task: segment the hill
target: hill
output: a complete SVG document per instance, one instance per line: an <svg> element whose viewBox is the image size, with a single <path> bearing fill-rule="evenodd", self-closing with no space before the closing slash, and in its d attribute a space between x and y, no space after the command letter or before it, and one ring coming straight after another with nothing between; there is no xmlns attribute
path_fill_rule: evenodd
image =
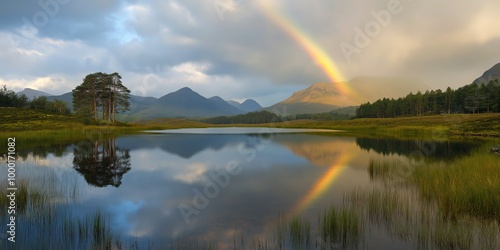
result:
<svg viewBox="0 0 500 250"><path fill-rule="evenodd" d="M0 107L0 124L0 131L20 131L29 130L58 129L62 129L83 127L83 124L75 116L49 113L29 109L17 108L4 108Z"/></svg>
<svg viewBox="0 0 500 250"><path fill-rule="evenodd" d="M23 94L27 96L29 100L33 100L36 97L47 96L47 97L52 95L45 92L29 88L25 88L24 90L18 92L17 94L19 95Z"/></svg>

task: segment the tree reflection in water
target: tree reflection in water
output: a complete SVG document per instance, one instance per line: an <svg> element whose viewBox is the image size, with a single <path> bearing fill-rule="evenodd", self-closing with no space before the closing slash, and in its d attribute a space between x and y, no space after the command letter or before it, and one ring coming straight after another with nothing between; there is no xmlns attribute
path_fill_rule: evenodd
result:
<svg viewBox="0 0 500 250"><path fill-rule="evenodd" d="M131 168L129 149L125 149L117 148L115 144L115 138L108 138L108 139L92 141L84 141L74 146L74 157L73 161L74 169L80 173L90 185L98 187L105 187L109 185L116 187L120 186L122 182L121 180L124 174L128 172Z"/></svg>

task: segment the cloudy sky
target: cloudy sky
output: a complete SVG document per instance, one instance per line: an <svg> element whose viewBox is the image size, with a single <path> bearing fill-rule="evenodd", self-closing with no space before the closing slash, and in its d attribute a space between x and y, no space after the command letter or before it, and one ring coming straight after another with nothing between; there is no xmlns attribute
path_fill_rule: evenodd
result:
<svg viewBox="0 0 500 250"><path fill-rule="evenodd" d="M159 97L187 85L206 97L218 95L225 99L253 98L267 106L286 98L292 92L319 81L332 81L322 65L303 44L304 38L333 63L337 70L335 80L349 80L357 76L405 76L419 78L432 88L458 87L469 83L500 61L500 14L500 2L496 0L463 1L445 0L355 0L351 1L329 0L146 0L19 0L15 1L1 0L0 17L0 84L17 91L29 87L55 94L61 94L70 91L81 82L84 76L97 71L122 73L124 83L134 94Z"/></svg>

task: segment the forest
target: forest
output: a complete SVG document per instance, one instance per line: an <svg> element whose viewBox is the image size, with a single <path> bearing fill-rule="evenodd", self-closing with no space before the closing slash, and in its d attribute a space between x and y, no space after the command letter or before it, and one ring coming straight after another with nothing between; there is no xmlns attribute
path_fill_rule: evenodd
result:
<svg viewBox="0 0 500 250"><path fill-rule="evenodd" d="M356 118L390 118L408 116L437 115L441 114L464 113L481 113L500 112L500 84L498 80L494 80L484 84L475 83L453 90L449 87L444 91L438 90L427 91L424 93L418 92L415 94L411 93L404 97L393 99L384 98L371 103L362 104L356 109Z"/></svg>
<svg viewBox="0 0 500 250"><path fill-rule="evenodd" d="M0 90L0 107L5 107L26 108L43 111L62 114L69 114L70 110L64 102L60 100L49 101L45 96L36 97L31 100L29 100L27 96L23 94L17 95L13 90L9 90L5 85Z"/></svg>

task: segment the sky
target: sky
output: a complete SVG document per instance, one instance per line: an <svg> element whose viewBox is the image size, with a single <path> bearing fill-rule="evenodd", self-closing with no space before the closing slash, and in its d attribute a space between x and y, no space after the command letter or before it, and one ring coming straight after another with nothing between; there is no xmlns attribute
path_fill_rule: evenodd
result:
<svg viewBox="0 0 500 250"><path fill-rule="evenodd" d="M64 94L80 84L85 75L96 72L119 72L125 85L136 95L160 97L186 86L206 97L217 95L227 100L255 99L264 106L269 106L286 98L293 92L317 82L343 82L359 76L410 77L422 80L431 88L459 87L470 83L488 69L500 61L500 14L500 0L461 1L447 0L354 0L350 1L330 0L143 0L20 0L14 1L0 0L0 84L16 91L29 87L53 94Z"/></svg>

